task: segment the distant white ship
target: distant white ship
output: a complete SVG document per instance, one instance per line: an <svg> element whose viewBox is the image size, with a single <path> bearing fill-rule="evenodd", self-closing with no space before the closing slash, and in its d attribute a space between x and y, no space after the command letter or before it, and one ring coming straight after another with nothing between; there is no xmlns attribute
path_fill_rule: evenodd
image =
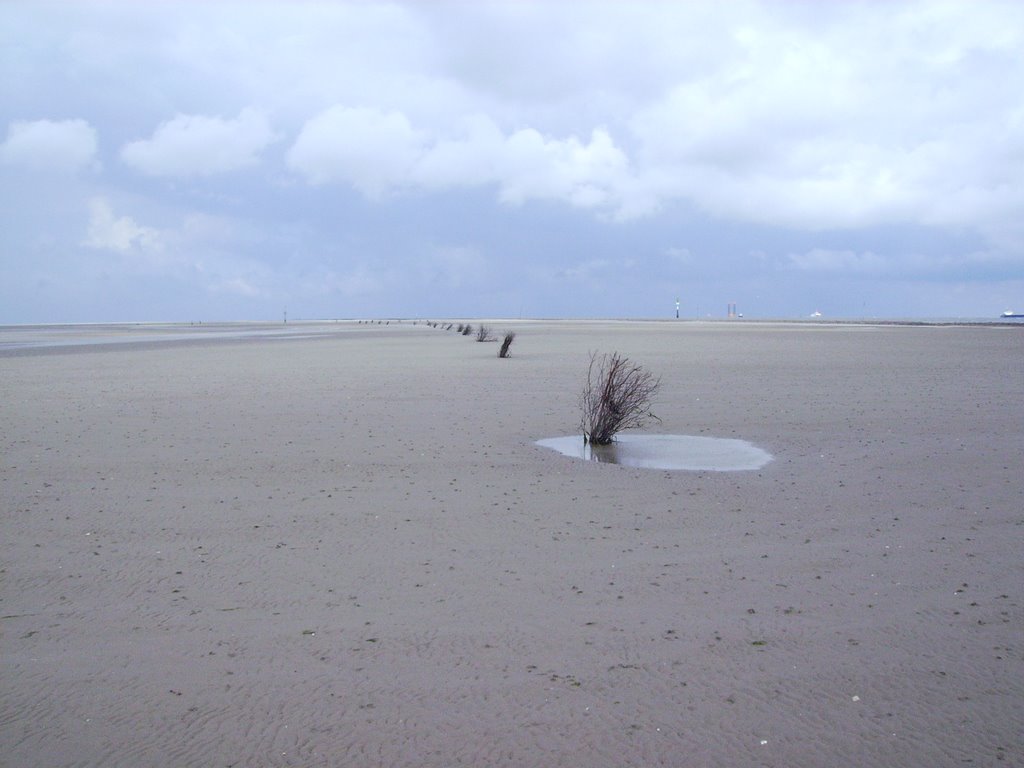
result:
<svg viewBox="0 0 1024 768"><path fill-rule="evenodd" d="M822 317L822 315L820 311L815 311L809 316L812 318L818 318Z"/></svg>
<svg viewBox="0 0 1024 768"><path fill-rule="evenodd" d="M1024 318L1024 313L1018 313L1011 310L1007 310L1002 313L1001 318Z"/></svg>

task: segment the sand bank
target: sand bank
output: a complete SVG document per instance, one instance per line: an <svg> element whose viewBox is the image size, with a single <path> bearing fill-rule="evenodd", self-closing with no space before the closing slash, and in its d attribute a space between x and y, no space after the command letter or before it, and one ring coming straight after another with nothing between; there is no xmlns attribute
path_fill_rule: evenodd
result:
<svg viewBox="0 0 1024 768"><path fill-rule="evenodd" d="M0 694L0 763L13 766L930 766L1023 764L1024 681L1021 543L1024 532L1023 332L1010 328L566 322L501 324L519 332L509 360L497 360L495 347L421 325L342 325L307 338L212 338L163 344L96 344L0 357L2 688ZM533 444L577 429L576 401L590 350L621 351L663 376L656 431L747 440L775 457L760 471L732 473L652 471L574 460Z"/></svg>

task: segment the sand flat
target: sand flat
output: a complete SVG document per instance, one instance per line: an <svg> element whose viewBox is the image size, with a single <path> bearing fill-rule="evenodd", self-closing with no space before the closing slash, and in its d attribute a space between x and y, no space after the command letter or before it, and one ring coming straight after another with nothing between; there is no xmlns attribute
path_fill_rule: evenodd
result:
<svg viewBox="0 0 1024 768"><path fill-rule="evenodd" d="M1024 384L1024 332L1002 327L827 326L741 323L508 322L518 335L509 360L496 359L497 347L421 325L344 325L302 338L220 338L170 344L98 344L0 356L2 680L0 746L10 766L819 766L1024 765L1024 593ZM656 432L744 439L770 452L775 460L754 473L668 472L575 461L533 443L577 428L577 398L590 350L623 352L662 376Z"/></svg>

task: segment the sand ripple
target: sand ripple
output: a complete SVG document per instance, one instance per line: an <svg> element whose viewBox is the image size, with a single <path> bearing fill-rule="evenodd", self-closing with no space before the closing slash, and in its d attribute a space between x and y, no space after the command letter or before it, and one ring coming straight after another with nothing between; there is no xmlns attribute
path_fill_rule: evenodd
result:
<svg viewBox="0 0 1024 768"><path fill-rule="evenodd" d="M0 763L18 767L255 766L931 766L1024 764L1020 726L1024 719L1020 545L1022 497L1019 389L1005 374L1006 359L1024 359L1020 335L996 329L671 328L648 324L554 326L523 330L511 361L421 326L333 339L193 348L113 350L7 358L0 368L3 514L0 544L3 650ZM748 437L776 456L769 466L746 473L672 473L575 463L532 445L537 436L571 429L577 379L589 347L615 345L662 372L667 387L659 417L693 432Z"/></svg>

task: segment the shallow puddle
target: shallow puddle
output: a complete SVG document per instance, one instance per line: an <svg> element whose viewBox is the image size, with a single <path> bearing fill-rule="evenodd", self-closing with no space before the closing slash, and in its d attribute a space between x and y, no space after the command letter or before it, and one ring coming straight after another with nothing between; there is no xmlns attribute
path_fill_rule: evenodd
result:
<svg viewBox="0 0 1024 768"><path fill-rule="evenodd" d="M740 471L759 469L772 460L771 454L744 440L680 435L654 435L632 434L618 436L612 444L606 446L585 444L581 435L566 436L539 440L536 444L559 452L569 457L634 467L673 470Z"/></svg>

